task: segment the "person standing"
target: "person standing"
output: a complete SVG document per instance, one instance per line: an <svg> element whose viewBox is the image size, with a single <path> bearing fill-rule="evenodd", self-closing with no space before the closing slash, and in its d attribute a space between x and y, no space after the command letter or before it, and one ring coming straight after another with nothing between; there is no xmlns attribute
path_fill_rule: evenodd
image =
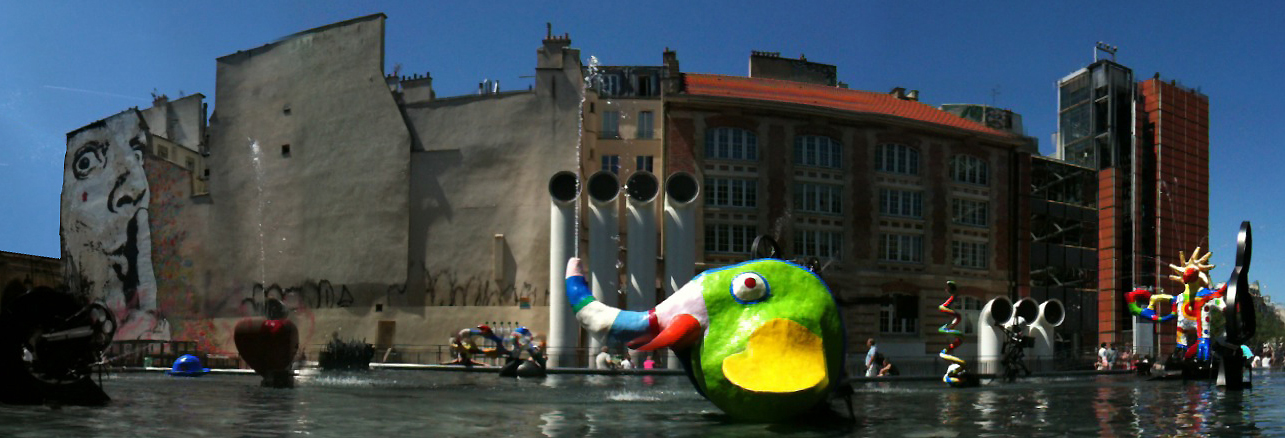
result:
<svg viewBox="0 0 1285 438"><path fill-rule="evenodd" d="M600 353L596 357L595 364L595 368L604 370L613 368L613 361L608 348L609 347L603 346Z"/></svg>
<svg viewBox="0 0 1285 438"><path fill-rule="evenodd" d="M1100 344L1100 347L1097 352L1097 370L1103 370L1108 368L1107 351L1107 347L1105 342Z"/></svg>
<svg viewBox="0 0 1285 438"><path fill-rule="evenodd" d="M876 344L876 342L873 338L869 338L867 341L868 350L865 361L866 369L866 377L877 377L882 366L876 359L878 355Z"/></svg>

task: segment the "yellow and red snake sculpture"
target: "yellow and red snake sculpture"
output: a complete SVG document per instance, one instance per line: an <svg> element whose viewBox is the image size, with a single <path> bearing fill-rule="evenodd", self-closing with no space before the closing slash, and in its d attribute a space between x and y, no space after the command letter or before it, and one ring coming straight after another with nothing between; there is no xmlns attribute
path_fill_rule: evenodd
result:
<svg viewBox="0 0 1285 438"><path fill-rule="evenodd" d="M966 371L966 361L954 355L952 351L963 343L962 333L957 327L962 318L958 312L950 308L956 297L956 284L952 281L947 281L947 291L950 295L948 299L938 307L939 311L950 315L953 319L948 323L943 325L938 329L939 333L947 334L953 338L943 350L939 353L939 357L951 363L947 372L943 377L943 381L953 387L967 383L963 376Z"/></svg>

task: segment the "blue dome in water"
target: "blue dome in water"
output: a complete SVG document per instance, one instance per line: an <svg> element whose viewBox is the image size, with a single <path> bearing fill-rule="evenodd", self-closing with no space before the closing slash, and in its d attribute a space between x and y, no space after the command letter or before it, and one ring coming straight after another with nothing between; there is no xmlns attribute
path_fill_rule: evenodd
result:
<svg viewBox="0 0 1285 438"><path fill-rule="evenodd" d="M186 354L176 359L171 369L166 373L173 376L198 377L210 371L210 368L203 368L199 358L190 354Z"/></svg>

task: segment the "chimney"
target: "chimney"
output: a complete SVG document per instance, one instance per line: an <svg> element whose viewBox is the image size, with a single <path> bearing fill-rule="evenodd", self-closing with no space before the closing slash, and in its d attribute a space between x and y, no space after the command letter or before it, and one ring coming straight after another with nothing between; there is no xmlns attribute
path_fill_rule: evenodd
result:
<svg viewBox="0 0 1285 438"><path fill-rule="evenodd" d="M917 90L910 90L905 96L906 101L907 100L914 101L918 101L919 91Z"/></svg>
<svg viewBox="0 0 1285 438"><path fill-rule="evenodd" d="M664 71L662 74L662 89L664 94L678 94L681 90L681 74L677 57L676 52L666 47L662 57L662 64Z"/></svg>
<svg viewBox="0 0 1285 438"><path fill-rule="evenodd" d="M907 96L906 95L906 89L902 87L896 87L891 90L890 94L899 99L905 100Z"/></svg>

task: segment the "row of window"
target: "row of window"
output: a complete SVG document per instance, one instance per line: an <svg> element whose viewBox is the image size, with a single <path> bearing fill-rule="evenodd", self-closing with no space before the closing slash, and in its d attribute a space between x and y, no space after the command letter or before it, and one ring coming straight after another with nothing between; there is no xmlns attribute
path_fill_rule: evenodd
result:
<svg viewBox="0 0 1285 438"><path fill-rule="evenodd" d="M756 227L749 225L721 224L707 224L705 228L705 248L706 252L746 254L750 252L750 245L757 234ZM797 256L839 259L842 247L842 232L804 229L794 232L794 250ZM912 263L922 263L924 254L924 235L887 233L879 235L878 259L885 261ZM965 268L984 269L988 267L989 252L987 243L981 242L951 241L952 265Z"/></svg>
<svg viewBox="0 0 1285 438"><path fill-rule="evenodd" d="M719 178L711 177L705 179L706 205L714 207L734 207L753 208L757 206L757 180L742 178ZM799 183L794 185L793 207L797 212L838 215L842 214L843 186L833 184L808 183ZM923 218L923 192L911 190L880 189L879 210L881 215L914 218ZM952 198L952 222L964 225L987 227L989 201ZM604 156L604 169L608 168L609 156Z"/></svg>
<svg viewBox="0 0 1285 438"><path fill-rule="evenodd" d="M706 158L729 160L758 160L756 135L748 130L736 128L723 127L706 130L705 154ZM801 135L794 138L793 163L797 165L842 169L842 144L828 136ZM900 143L882 143L875 149L875 167L877 171L911 175L919 175L920 155L918 149ZM954 181L984 186L989 184L988 166L985 161L977 157L966 155L958 155L951 158L950 175Z"/></svg>
<svg viewBox="0 0 1285 438"><path fill-rule="evenodd" d="M603 111L601 119L601 128L599 134L600 138L620 138L619 126L621 115L621 111ZM638 120L635 138L640 139L650 139L654 138L654 113L651 111L640 111L638 114Z"/></svg>
<svg viewBox="0 0 1285 438"><path fill-rule="evenodd" d="M601 158L602 165L601 170L608 171L619 175L621 165L619 155L603 155ZM650 172L654 172L653 168L654 160L654 156L636 156L634 171L644 170Z"/></svg>
<svg viewBox="0 0 1285 438"><path fill-rule="evenodd" d="M879 329L881 333L894 334L913 334L918 333L919 319L919 297L911 295L898 294L891 297L890 303L883 304L880 308ZM953 308L960 313L961 319L959 327L965 334L974 334L978 328L980 313L983 304L981 299L965 296L958 301L958 305Z"/></svg>

